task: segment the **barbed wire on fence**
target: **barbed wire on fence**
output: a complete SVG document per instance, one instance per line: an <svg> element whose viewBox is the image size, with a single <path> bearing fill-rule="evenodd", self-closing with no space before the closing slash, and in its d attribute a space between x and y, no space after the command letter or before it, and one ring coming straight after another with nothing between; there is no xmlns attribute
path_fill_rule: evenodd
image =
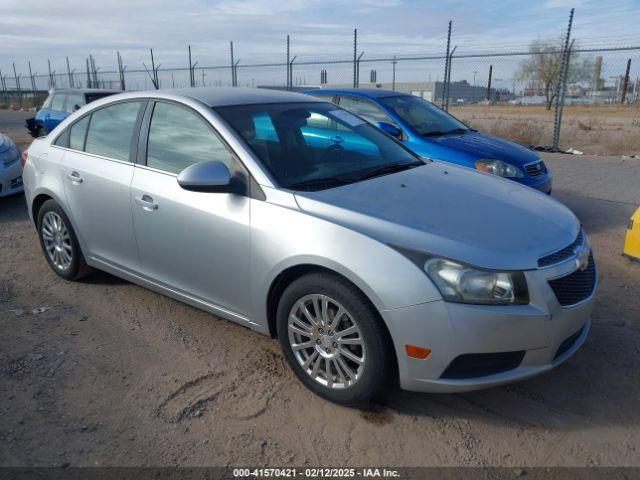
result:
<svg viewBox="0 0 640 480"><path fill-rule="evenodd" d="M138 69L126 66L120 52L116 52L115 68L98 66L90 54L85 60L84 68L72 68L68 56L62 69L52 69L51 61L47 61L46 73L39 73L28 60L28 73L19 73L15 63L0 71L0 106L17 101L18 105L33 105L34 101L53 88L104 88L126 90L212 86L240 86L294 89L335 87L340 88L381 88L411 93L441 106L444 110L461 105L492 105L499 104L540 105L555 109L553 147L558 148L563 105L615 104L634 105L640 104L640 38L595 36L591 38L572 39L570 22L563 34L546 42L540 40L503 50L490 45L465 45L456 43L451 21L445 37L447 48L438 52L382 54L371 51L365 43L359 42L357 29L353 31L351 53L347 56L332 55L316 56L296 54L287 35L286 56L276 61L246 61L230 41L230 61L226 64L203 65L193 61L191 49L188 45L188 65L169 67L157 61L159 56L151 50L149 58Z"/></svg>

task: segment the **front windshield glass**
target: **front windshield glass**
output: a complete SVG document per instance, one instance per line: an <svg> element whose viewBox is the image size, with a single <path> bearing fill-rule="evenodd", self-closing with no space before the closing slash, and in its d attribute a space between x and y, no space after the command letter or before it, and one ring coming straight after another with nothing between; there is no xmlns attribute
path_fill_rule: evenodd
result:
<svg viewBox="0 0 640 480"><path fill-rule="evenodd" d="M215 109L248 144L281 186L298 190L318 190L347 184L425 164L402 146L377 129L358 117L329 103L319 102L303 103L265 104L222 107Z"/></svg>
<svg viewBox="0 0 640 480"><path fill-rule="evenodd" d="M452 133L456 133L471 130L467 126L439 108L419 97L412 95L406 95L383 98L379 101L393 111L401 118L417 131L421 136L434 136Z"/></svg>

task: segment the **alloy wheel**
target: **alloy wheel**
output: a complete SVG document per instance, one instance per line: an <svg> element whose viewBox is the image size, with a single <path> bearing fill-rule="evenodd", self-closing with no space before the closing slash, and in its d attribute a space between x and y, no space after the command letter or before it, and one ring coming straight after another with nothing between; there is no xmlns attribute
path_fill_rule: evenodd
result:
<svg viewBox="0 0 640 480"><path fill-rule="evenodd" d="M65 270L69 268L73 260L73 250L70 233L64 221L60 215L54 211L49 211L43 217L41 229L41 233L46 252L51 262L60 270Z"/></svg>
<svg viewBox="0 0 640 480"><path fill-rule="evenodd" d="M287 324L289 344L298 363L309 376L322 385L334 389L342 389L352 386L361 378L366 364L366 348L360 327L348 310L335 300L325 295L314 294L303 297L296 301L290 311Z"/></svg>

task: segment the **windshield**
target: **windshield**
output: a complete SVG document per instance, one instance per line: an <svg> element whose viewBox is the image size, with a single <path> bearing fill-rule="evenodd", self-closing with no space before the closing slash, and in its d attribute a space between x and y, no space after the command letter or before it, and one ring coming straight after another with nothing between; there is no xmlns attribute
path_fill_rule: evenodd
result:
<svg viewBox="0 0 640 480"><path fill-rule="evenodd" d="M455 118L434 105L414 95L400 96L381 98L380 102L393 111L401 118L417 131L421 136L432 136L470 131L471 129Z"/></svg>
<svg viewBox="0 0 640 480"><path fill-rule="evenodd" d="M319 102L302 103L272 104L223 107L215 109L248 144L282 187L300 190L318 190L351 183L425 164L402 146L377 129L358 117L329 103Z"/></svg>

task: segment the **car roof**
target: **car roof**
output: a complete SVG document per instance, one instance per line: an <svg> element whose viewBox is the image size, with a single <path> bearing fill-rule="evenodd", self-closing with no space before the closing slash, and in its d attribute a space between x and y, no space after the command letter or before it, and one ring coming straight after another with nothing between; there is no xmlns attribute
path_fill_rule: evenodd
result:
<svg viewBox="0 0 640 480"><path fill-rule="evenodd" d="M80 94L91 93L108 93L112 94L121 93L123 92L121 90L111 89L87 88L54 88L51 93L76 93Z"/></svg>
<svg viewBox="0 0 640 480"><path fill-rule="evenodd" d="M410 95L407 93L389 90L373 88L343 89L326 89L322 89L308 90L304 93L314 95L349 95L364 98L368 98L372 99L389 97L400 96L406 96Z"/></svg>
<svg viewBox="0 0 640 480"><path fill-rule="evenodd" d="M186 88L163 90L158 91L164 93L193 98L211 107L257 104L280 103L305 102L315 101L322 102L323 100L311 97L307 95L285 91L258 88L240 87L199 87L194 88Z"/></svg>

